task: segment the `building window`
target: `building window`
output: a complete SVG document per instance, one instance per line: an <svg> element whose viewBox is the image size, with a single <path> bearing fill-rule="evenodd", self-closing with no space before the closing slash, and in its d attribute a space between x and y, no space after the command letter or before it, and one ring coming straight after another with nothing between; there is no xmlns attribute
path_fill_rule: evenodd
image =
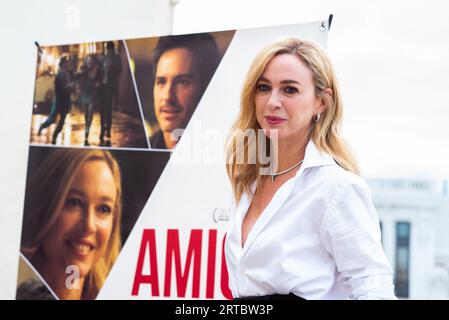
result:
<svg viewBox="0 0 449 320"><path fill-rule="evenodd" d="M410 252L410 231L411 227L409 222L396 222L396 251L395 284L396 296L404 298L409 298L409 274Z"/></svg>
<svg viewBox="0 0 449 320"><path fill-rule="evenodd" d="M381 236L381 242L382 246L384 246L383 239L383 225L381 221L379 221L379 224Z"/></svg>

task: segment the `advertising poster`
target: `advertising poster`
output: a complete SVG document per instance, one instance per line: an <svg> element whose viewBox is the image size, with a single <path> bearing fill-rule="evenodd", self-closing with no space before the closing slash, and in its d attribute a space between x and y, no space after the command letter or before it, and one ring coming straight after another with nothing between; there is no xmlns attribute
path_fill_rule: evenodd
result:
<svg viewBox="0 0 449 320"><path fill-rule="evenodd" d="M314 41L326 48L328 21L312 23L134 39L127 39L53 46L40 43L37 54L34 102L29 106L32 115L18 278L16 299L232 299L223 249L233 204L231 188L226 175L225 160L225 141L239 108L242 85L251 62L261 49L278 39L291 37Z"/></svg>

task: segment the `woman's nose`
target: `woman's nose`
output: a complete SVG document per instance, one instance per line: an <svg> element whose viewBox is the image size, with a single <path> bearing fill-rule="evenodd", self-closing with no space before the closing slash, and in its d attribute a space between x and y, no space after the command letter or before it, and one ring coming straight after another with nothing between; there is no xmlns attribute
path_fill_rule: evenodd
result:
<svg viewBox="0 0 449 320"><path fill-rule="evenodd" d="M282 101L277 91L275 90L273 90L270 94L270 95L267 102L267 106L271 109L278 109L282 107Z"/></svg>
<svg viewBox="0 0 449 320"><path fill-rule="evenodd" d="M83 233L88 234L94 233L96 230L96 215L95 208L88 207L85 210L82 223L82 229Z"/></svg>

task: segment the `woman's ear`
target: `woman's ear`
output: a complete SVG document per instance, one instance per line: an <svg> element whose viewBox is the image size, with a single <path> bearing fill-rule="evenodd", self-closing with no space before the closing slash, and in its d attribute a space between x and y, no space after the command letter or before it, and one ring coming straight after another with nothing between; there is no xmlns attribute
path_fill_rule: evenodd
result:
<svg viewBox="0 0 449 320"><path fill-rule="evenodd" d="M325 89L324 89L320 98L320 103L317 109L318 113L322 113L325 112L331 100L332 102L333 98L333 91L331 88L327 88Z"/></svg>

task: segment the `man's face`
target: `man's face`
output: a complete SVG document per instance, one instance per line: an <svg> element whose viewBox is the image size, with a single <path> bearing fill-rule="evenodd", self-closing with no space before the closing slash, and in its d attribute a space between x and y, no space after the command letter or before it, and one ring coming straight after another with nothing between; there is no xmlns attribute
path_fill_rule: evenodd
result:
<svg viewBox="0 0 449 320"><path fill-rule="evenodd" d="M90 55L88 58L87 56L86 63L86 64L88 68L92 68L94 66L94 62L92 57Z"/></svg>
<svg viewBox="0 0 449 320"><path fill-rule="evenodd" d="M174 48L163 53L159 59L156 70L154 89L154 102L155 114L160 127L163 132L171 132L176 129L181 128L185 128L199 101L201 93L200 87L199 76L193 65L193 55L188 49L182 48Z"/></svg>
<svg viewBox="0 0 449 320"><path fill-rule="evenodd" d="M66 60L61 64L60 69L63 71L67 71L68 69L69 62L70 61Z"/></svg>

